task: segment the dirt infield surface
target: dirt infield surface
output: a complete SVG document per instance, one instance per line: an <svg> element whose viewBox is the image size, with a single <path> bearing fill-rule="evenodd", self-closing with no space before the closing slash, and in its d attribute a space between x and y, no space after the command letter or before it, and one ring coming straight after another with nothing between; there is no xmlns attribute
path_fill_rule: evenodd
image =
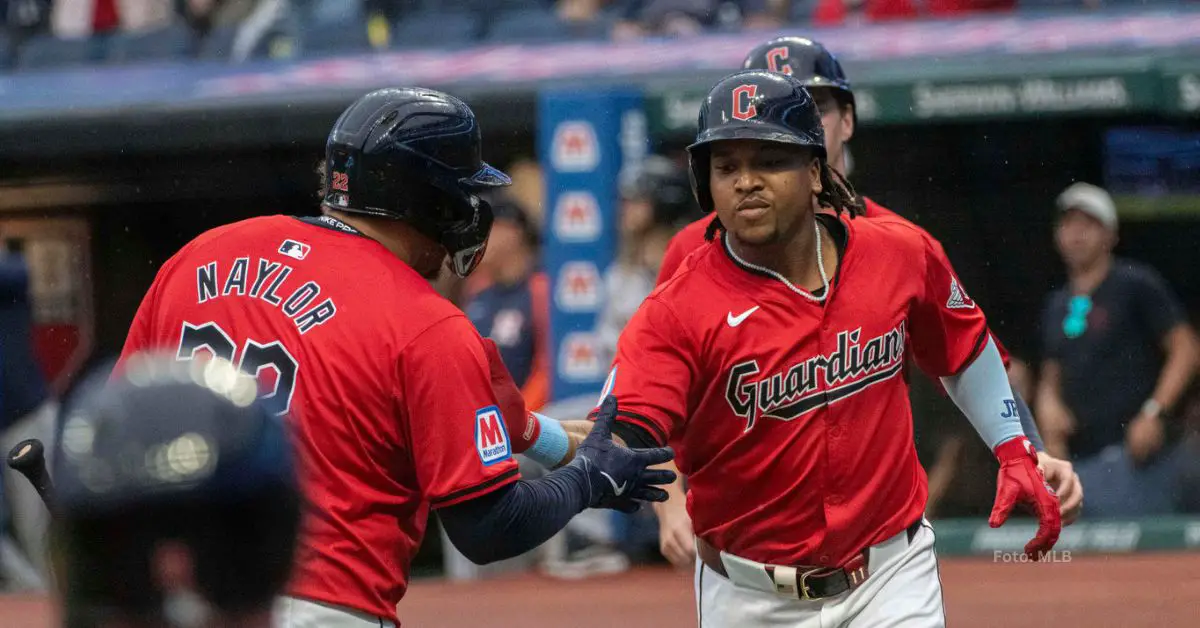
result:
<svg viewBox="0 0 1200 628"><path fill-rule="evenodd" d="M974 628L1032 626L1082 626L1086 628L1156 626L1179 627L1200 625L1200 553L1073 557L1072 561L1046 564L998 564L989 559L943 559L941 567L949 625ZM560 582L529 575L474 583L454 583L432 580L416 582L400 608L405 628L451 627L526 628L694 628L691 575L645 568L623 575L576 582ZM0 628L47 628L55 624L48 600L23 597L0 597Z"/></svg>

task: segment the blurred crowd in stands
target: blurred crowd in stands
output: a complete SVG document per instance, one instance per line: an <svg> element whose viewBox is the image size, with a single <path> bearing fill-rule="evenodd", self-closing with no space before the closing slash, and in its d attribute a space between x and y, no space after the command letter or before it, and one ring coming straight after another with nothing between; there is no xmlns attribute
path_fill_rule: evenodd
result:
<svg viewBox="0 0 1200 628"><path fill-rule="evenodd" d="M712 32L778 28L790 24L831 26L1044 8L1079 9L1113 5L1109 0L0 0L0 66L24 71L97 64L117 64L186 59L231 62L349 54L388 49L443 48L474 44L541 43L574 40L626 40L649 37L680 37Z"/></svg>

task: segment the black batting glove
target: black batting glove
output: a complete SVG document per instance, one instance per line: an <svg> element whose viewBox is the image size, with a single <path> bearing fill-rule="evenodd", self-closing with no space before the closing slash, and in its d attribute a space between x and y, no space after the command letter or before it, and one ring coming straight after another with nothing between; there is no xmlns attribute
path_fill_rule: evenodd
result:
<svg viewBox="0 0 1200 628"><path fill-rule="evenodd" d="M615 396L610 395L603 400L591 431L578 447L572 464L583 470L590 486L589 507L613 509L628 513L637 512L642 502L662 502L668 499L667 493L656 486L671 484L677 476L673 471L647 468L673 460L675 454L670 447L642 449L626 448L612 441L612 428L617 412L618 404Z"/></svg>

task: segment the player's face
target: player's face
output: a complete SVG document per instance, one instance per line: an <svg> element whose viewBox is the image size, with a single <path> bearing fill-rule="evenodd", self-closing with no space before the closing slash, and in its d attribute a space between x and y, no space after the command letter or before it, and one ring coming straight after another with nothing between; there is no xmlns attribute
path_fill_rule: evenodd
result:
<svg viewBox="0 0 1200 628"><path fill-rule="evenodd" d="M728 232L742 244L756 246L790 240L813 211L813 196L820 191L819 162L804 148L779 143L756 140L727 140L713 143L710 164L710 188L717 214Z"/></svg>
<svg viewBox="0 0 1200 628"><path fill-rule="evenodd" d="M1073 269L1089 268L1109 254L1115 244L1115 234L1095 218L1079 210L1068 210L1061 218L1056 229L1056 241L1057 247L1067 267Z"/></svg>
<svg viewBox="0 0 1200 628"><path fill-rule="evenodd" d="M818 87L809 89L821 115L821 120L825 135L825 144L830 166L841 172L844 168L843 145L852 138L854 131L854 123L853 110L850 106L843 107L834 95L834 91L829 88Z"/></svg>

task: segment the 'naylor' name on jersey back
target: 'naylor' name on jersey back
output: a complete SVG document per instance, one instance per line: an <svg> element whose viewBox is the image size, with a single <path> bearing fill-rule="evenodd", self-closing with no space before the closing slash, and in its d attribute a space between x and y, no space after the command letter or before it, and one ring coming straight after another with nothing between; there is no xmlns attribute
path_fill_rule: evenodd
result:
<svg viewBox="0 0 1200 628"><path fill-rule="evenodd" d="M257 258L257 264L252 266L250 257L238 257L223 274L216 260L196 268L198 303L232 295L247 296L261 300L279 309L292 320L302 335L330 320L338 311L332 298L327 298L312 306L321 292L321 286L313 281L307 281L292 290L286 298L279 296L281 288L294 269L290 266L262 258Z"/></svg>

